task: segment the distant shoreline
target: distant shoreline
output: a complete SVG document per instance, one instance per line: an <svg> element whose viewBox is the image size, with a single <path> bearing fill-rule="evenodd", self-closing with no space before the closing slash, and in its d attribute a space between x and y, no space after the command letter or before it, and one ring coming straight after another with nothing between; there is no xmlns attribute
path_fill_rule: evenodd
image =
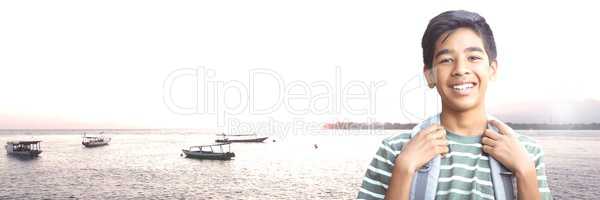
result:
<svg viewBox="0 0 600 200"><path fill-rule="evenodd" d="M392 123L388 122L384 123L370 123L348 122L338 122L336 123L328 123L323 126L324 129L338 129L361 130L403 130L409 130L416 126L416 123ZM558 124L536 123L517 123L507 122L506 124L512 128L516 130L600 130L600 123L578 123Z"/></svg>

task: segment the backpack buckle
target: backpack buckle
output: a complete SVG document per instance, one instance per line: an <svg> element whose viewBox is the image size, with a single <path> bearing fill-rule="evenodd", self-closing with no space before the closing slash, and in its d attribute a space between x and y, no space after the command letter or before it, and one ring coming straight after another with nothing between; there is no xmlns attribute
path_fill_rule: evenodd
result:
<svg viewBox="0 0 600 200"><path fill-rule="evenodd" d="M510 171L503 171L499 173L502 175L512 175L514 174Z"/></svg>
<svg viewBox="0 0 600 200"><path fill-rule="evenodd" d="M430 171L431 167L431 161L428 162L417 171L421 172L426 172Z"/></svg>

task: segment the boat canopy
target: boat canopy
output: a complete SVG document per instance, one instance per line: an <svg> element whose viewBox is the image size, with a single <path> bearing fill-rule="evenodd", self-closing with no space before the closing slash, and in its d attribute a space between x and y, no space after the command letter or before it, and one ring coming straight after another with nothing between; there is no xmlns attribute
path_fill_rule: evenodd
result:
<svg viewBox="0 0 600 200"><path fill-rule="evenodd" d="M221 133L223 134L215 134L218 136L225 136L223 137L230 136L257 136L257 134L256 133L248 134L227 134Z"/></svg>
<svg viewBox="0 0 600 200"><path fill-rule="evenodd" d="M7 143L7 144L20 145L28 145L40 143L42 141L10 141L8 142Z"/></svg>

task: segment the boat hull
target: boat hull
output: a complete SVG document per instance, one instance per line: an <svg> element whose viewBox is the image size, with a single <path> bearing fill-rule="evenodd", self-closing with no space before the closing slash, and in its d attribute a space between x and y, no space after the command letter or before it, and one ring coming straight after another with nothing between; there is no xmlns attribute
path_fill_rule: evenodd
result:
<svg viewBox="0 0 600 200"><path fill-rule="evenodd" d="M98 143L88 143L82 142L82 146L83 145L86 147L98 147L108 145L108 142Z"/></svg>
<svg viewBox="0 0 600 200"><path fill-rule="evenodd" d="M19 141L17 142L9 142L5 145L5 149L7 153L7 154L17 156L32 157L36 157L43 152L40 148L39 143L42 141Z"/></svg>
<svg viewBox="0 0 600 200"><path fill-rule="evenodd" d="M262 138L245 139L220 139L214 140L217 142L224 143L233 142L231 143L235 142L239 143L244 142L253 142L258 143L262 142L268 138L269 137L260 137Z"/></svg>
<svg viewBox="0 0 600 200"><path fill-rule="evenodd" d="M25 156L36 157L43 152L40 150L33 150L31 151L7 151L7 154L17 156Z"/></svg>
<svg viewBox="0 0 600 200"><path fill-rule="evenodd" d="M205 152L193 151L185 150L186 149L182 150L185 155L185 157L190 158L200 159L211 160L231 160L232 157L235 157L235 154L232 152L221 153Z"/></svg>

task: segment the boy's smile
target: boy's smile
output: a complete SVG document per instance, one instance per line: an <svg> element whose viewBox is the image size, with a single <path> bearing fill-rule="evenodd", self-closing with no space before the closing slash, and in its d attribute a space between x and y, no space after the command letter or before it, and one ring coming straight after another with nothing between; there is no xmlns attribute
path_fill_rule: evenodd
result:
<svg viewBox="0 0 600 200"><path fill-rule="evenodd" d="M490 62L482 40L476 32L469 28L460 28L442 35L436 43L435 51L431 69L426 69L425 74L429 82L433 82L437 87L438 92L442 99L442 103L448 108L455 111L465 111L484 107L485 94L488 81L494 78L497 67L495 61Z"/></svg>
<svg viewBox="0 0 600 200"><path fill-rule="evenodd" d="M449 85L449 87L451 87L456 94L457 95L463 96L467 96L470 94L471 94L473 88L477 86L477 82L476 81L460 80L456 80Z"/></svg>

